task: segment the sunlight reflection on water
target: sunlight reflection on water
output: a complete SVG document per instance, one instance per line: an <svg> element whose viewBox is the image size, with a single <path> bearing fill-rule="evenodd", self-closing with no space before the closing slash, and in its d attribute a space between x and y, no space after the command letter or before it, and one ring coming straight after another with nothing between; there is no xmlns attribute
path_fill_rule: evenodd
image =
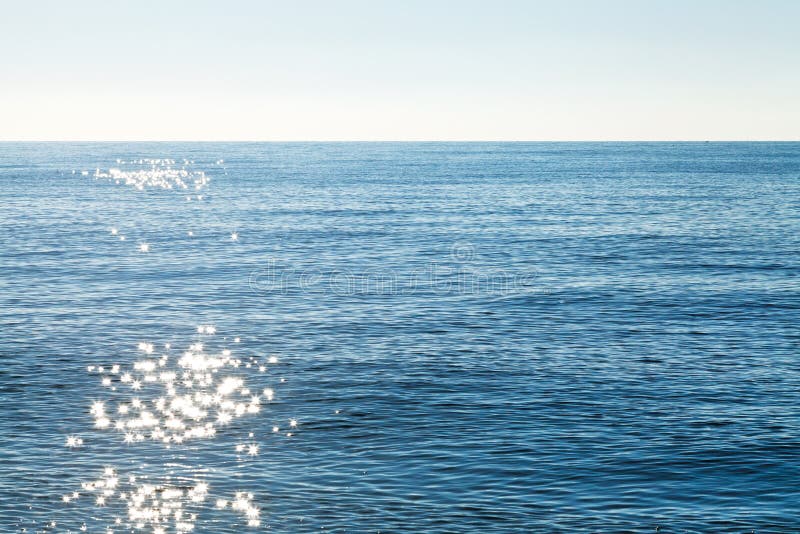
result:
<svg viewBox="0 0 800 534"><path fill-rule="evenodd" d="M139 341L132 366L119 362L88 365L87 372L97 380L106 397L92 402L89 409L96 429L115 431L121 436L120 446L129 446L147 441L161 444L166 450L189 441L216 439L223 428L240 418L257 416L276 396L269 372L279 361L277 356L241 355L233 349L215 342L216 325L204 324L197 326L195 339L181 352L173 350L172 343L165 343L159 350L153 342ZM104 531L111 533L115 527L127 529L147 529L156 534L164 534L169 527L175 532L194 531L200 504L205 503L212 490L200 468L194 480L184 480L178 485L172 483L166 455L161 480L155 480L150 475L131 471L122 476L116 466L104 466L100 477L81 483L81 490L65 493L60 500L65 504L71 504L88 496L97 508L114 508L113 516ZM143 191L148 188L202 191L208 187L211 178L202 170L190 170L195 161L187 160L178 168L174 159L141 159L129 161L117 159L117 166L104 171L98 168L94 173L95 179L105 179ZM237 490L231 495L219 495L214 500L215 509L228 509L241 515L250 527L261 525L260 511L251 492ZM254 432L249 432L249 443L238 443L229 450L239 455L257 456L261 447ZM69 434L64 441L65 447L75 450L84 446L83 437ZM125 236L116 225L110 227L110 234L124 241ZM150 252L150 243L143 241L137 246L140 252ZM293 431L297 426L297 421L293 418L287 423ZM57 522L53 519L43 529L56 528ZM239 240L239 232L230 233L230 241ZM252 389L247 383L248 378L257 384ZM87 523L83 522L79 530L87 531ZM240 338L235 336L233 344L240 344ZM201 201L204 196L197 194L193 198ZM279 425L274 425L273 433L279 432ZM82 176L90 175L88 171L81 171Z"/></svg>

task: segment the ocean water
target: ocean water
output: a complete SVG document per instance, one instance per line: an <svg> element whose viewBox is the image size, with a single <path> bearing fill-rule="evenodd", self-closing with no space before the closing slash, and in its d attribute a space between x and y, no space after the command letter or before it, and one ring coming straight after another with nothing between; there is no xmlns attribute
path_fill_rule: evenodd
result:
<svg viewBox="0 0 800 534"><path fill-rule="evenodd" d="M174 532L191 526L198 533L283 532L799 532L800 515L800 143L2 143L0 152L0 531ZM262 394L259 410L215 426L216 434L167 443L138 428L113 429L124 416L111 408L137 397L150 407L170 387L202 391L201 380L176 362L196 342L209 354L232 353L214 377L241 377L254 395ZM211 182L200 191L136 187L94 176L96 169L148 170L144 158L172 158L172 167L204 172ZM149 496L171 505L159 522L131 518L134 490L143 480L157 488ZM142 382L139 390L121 376L152 357L179 377ZM180 492L171 501L164 488Z"/></svg>

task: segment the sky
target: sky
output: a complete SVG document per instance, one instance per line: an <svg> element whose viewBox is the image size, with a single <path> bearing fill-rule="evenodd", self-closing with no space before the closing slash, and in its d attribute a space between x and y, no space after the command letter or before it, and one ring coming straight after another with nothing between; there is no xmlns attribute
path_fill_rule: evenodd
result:
<svg viewBox="0 0 800 534"><path fill-rule="evenodd" d="M620 0L480 1L460 0L324 1L87 1L0 0L0 140L713 140L800 140L800 1Z"/></svg>

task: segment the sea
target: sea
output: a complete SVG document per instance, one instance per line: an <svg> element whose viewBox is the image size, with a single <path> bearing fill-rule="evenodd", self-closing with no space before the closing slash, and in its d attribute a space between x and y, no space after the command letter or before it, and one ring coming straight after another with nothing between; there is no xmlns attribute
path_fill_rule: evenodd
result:
<svg viewBox="0 0 800 534"><path fill-rule="evenodd" d="M100 533L407 532L787 533L800 531L800 142L453 143L102 143L64 143L0 143L0 531Z"/></svg>

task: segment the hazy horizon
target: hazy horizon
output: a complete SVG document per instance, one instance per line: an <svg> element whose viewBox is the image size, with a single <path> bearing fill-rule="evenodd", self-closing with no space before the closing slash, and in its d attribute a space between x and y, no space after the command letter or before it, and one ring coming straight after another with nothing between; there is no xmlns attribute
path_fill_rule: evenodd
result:
<svg viewBox="0 0 800 534"><path fill-rule="evenodd" d="M329 143L333 144L362 143L407 143L411 144L442 143L488 144L493 143L524 144L528 143L555 144L561 143L580 144L637 144L684 143L689 144L776 143L800 143L800 139L634 139L576 139L572 140L562 139L0 139L0 143L13 144L40 143L44 144L51 143L104 143L108 144L123 143L145 144L150 143L176 144L187 143L214 144L280 144Z"/></svg>

